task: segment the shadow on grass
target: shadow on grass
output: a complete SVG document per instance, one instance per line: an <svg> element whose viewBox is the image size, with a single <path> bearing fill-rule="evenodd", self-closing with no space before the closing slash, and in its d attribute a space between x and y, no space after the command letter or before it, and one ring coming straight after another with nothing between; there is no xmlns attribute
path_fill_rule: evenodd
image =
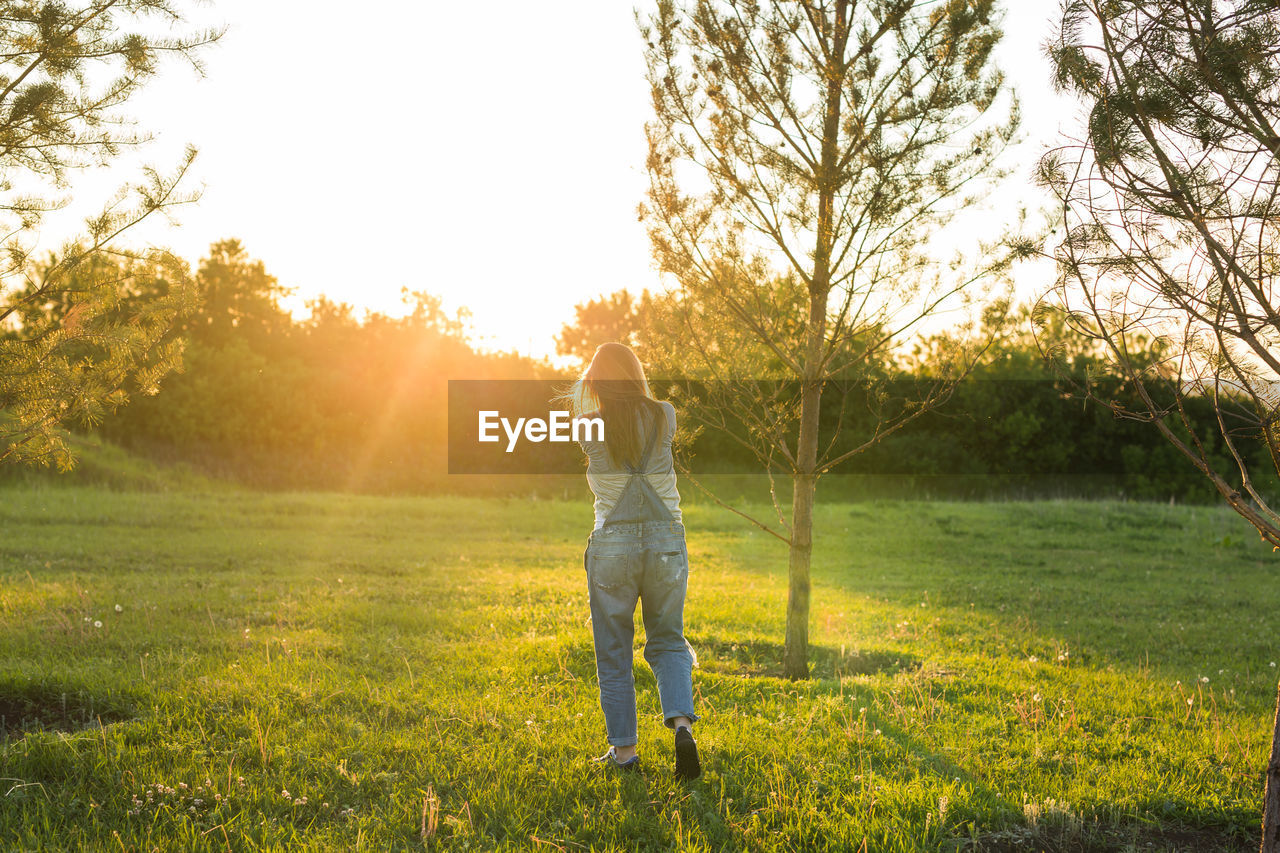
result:
<svg viewBox="0 0 1280 853"><path fill-rule="evenodd" d="M757 639L747 642L711 635L696 635L689 640L699 657L699 669L710 673L761 677L784 678L783 662L785 646L779 643ZM897 651L868 648L841 648L811 644L809 648L809 677L814 680L837 679L848 676L910 672L920 669L922 663L917 657Z"/></svg>
<svg viewBox="0 0 1280 853"><path fill-rule="evenodd" d="M1252 826L1218 825L1206 814L1206 824L1196 825L1196 814L1187 812L1149 821L1128 814L1108 817L1039 811L1047 806L1009 806L978 814L968 827L955 827L936 840L953 853L1003 853L1035 849L1049 853L1107 853L1132 850L1229 852L1256 849ZM996 802L1001 795L986 779L879 713L863 719L849 718L850 742L872 772L892 779L905 766L915 773L960 781L981 802ZM812 695L839 695L841 677L873 674L906 675L912 684L944 688L956 674L900 652L877 649L841 649L816 645L810 647L810 681ZM719 635L696 635L689 638L699 657L699 671L761 685L760 701L781 687L783 645L767 641L736 642ZM820 756L775 752L763 757L749 744L717 743L715 737L704 742L703 766L726 784L725 792L741 803L752 799L744 774L759 773L763 765L782 763L796 779L812 771L808 764ZM619 779L622 794L636 811L630 819L637 834L652 830L651 822L661 823L664 812L681 795L660 778L668 770L656 766L647 775ZM713 841L751 846L738 822L710 801L698 821L699 830ZM595 678L594 652L589 640L560 647L559 666L593 685ZM635 670L637 693L650 691L654 677L637 649ZM869 742L853 732L860 724L884 735ZM1015 692L999 690L993 701L1011 704L1018 698ZM1158 804L1153 803L1138 814L1160 815ZM753 701L736 705L744 713L752 712ZM859 689L883 693L884 688L864 686Z"/></svg>
<svg viewBox="0 0 1280 853"><path fill-rule="evenodd" d="M784 644L754 638L749 642L716 635L689 635L689 641L698 658L697 672L767 678L784 678L783 662ZM920 670L922 663L916 656L898 651L869 648L838 648L829 646L809 645L809 674L811 680L837 680L847 676L906 673ZM593 645L589 639L585 642L562 644L558 666L580 679L594 679L597 673ZM654 678L643 657L642 648L636 647L634 657L636 685L654 683Z"/></svg>
<svg viewBox="0 0 1280 853"><path fill-rule="evenodd" d="M52 731L73 732L98 725L132 719L137 715L132 697L116 693L100 695L73 686L43 683L3 681L0 685L0 740L18 737L29 731Z"/></svg>
<svg viewBox="0 0 1280 853"><path fill-rule="evenodd" d="M1128 851L1149 850L1207 853L1243 853L1257 849L1256 839L1237 829L1198 828L1140 823L1113 825L1075 821L1052 821L1014 827L961 841L955 853L1019 853L1030 849L1050 853L1124 853Z"/></svg>

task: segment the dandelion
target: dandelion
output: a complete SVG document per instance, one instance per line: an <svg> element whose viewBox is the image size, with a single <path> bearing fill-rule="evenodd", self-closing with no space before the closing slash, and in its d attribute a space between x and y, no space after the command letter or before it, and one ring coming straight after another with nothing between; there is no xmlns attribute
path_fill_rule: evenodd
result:
<svg viewBox="0 0 1280 853"><path fill-rule="evenodd" d="M859 712L860 715L865 714L867 710L866 707L860 707Z"/></svg>
<svg viewBox="0 0 1280 853"><path fill-rule="evenodd" d="M1276 663L1275 661L1271 661L1269 665L1271 669L1272 668L1275 668L1277 664Z"/></svg>
<svg viewBox="0 0 1280 853"><path fill-rule="evenodd" d="M1207 677L1202 677L1199 679L1201 683L1209 683L1210 679Z"/></svg>
<svg viewBox="0 0 1280 853"><path fill-rule="evenodd" d="M116 604L114 608L116 613L122 613L123 609L122 605L118 604Z"/></svg>
<svg viewBox="0 0 1280 853"><path fill-rule="evenodd" d="M1194 697L1187 697L1186 702L1189 706L1193 705L1194 701Z"/></svg>
<svg viewBox="0 0 1280 853"><path fill-rule="evenodd" d="M83 616L83 621L87 622L91 622L91 617L87 616L86 616L84 618Z"/></svg>
<svg viewBox="0 0 1280 853"><path fill-rule="evenodd" d="M881 730L878 728L874 730L874 734L878 736L881 735Z"/></svg>
<svg viewBox="0 0 1280 853"><path fill-rule="evenodd" d="M103 627L103 623L99 620L95 620L93 624L94 624L94 627L99 629Z"/></svg>

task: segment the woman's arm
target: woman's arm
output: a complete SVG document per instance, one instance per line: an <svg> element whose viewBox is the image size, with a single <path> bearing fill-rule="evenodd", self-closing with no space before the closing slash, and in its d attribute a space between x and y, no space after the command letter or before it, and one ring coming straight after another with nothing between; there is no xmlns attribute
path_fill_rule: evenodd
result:
<svg viewBox="0 0 1280 853"><path fill-rule="evenodd" d="M663 400L661 404L666 416L667 427L664 442L666 446L670 447L673 443L674 437L677 427L677 417L674 405L668 401Z"/></svg>

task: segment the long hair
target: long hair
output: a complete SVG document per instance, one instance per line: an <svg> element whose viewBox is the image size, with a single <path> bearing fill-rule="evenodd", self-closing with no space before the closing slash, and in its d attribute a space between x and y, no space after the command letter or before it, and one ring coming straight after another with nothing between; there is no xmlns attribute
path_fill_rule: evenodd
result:
<svg viewBox="0 0 1280 853"><path fill-rule="evenodd" d="M653 397L641 363L633 351L623 344L610 342L600 345L582 375L560 399L568 404L573 417L579 417L591 412L598 412L604 423L605 441L609 454L616 463L638 465L643 454L645 437L662 414L661 407Z"/></svg>

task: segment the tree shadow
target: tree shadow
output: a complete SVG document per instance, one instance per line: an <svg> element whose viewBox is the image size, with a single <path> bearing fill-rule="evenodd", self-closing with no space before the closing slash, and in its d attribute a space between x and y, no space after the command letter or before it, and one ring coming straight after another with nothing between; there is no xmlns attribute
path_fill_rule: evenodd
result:
<svg viewBox="0 0 1280 853"><path fill-rule="evenodd" d="M692 634L687 638L697 658L695 674L699 671L721 675L784 679L783 661L785 644L756 638L750 641L718 635ZM809 645L809 676L812 681L837 680L851 676L913 672L921 669L922 661L918 657L901 651L864 647L859 648ZM580 679L591 679L597 676L594 649L591 638L582 641L562 643L557 653L557 669ZM637 642L634 652L633 667L637 685L653 683L655 679L643 656L641 642Z"/></svg>
<svg viewBox="0 0 1280 853"><path fill-rule="evenodd" d="M783 663L785 644L757 639L747 641L715 635L692 635L690 642L698 656L698 668L703 671L726 675L740 675L754 677L785 678ZM813 680L838 679L849 676L911 672L919 670L922 664L918 657L900 651L863 647L838 647L810 644L809 649L809 677Z"/></svg>

